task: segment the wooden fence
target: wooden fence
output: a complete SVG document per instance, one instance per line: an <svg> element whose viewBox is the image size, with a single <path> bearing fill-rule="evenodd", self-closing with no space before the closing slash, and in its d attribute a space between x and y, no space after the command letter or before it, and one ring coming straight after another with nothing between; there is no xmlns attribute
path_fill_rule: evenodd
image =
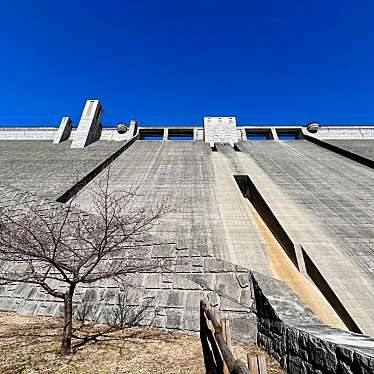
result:
<svg viewBox="0 0 374 374"><path fill-rule="evenodd" d="M224 319L219 322L216 307L212 307L207 299L200 300L200 335L204 358L204 362L207 374L267 374L267 369L264 356L254 355L247 355L248 367L239 359L235 359L232 352L230 331L229 326L229 321Z"/></svg>

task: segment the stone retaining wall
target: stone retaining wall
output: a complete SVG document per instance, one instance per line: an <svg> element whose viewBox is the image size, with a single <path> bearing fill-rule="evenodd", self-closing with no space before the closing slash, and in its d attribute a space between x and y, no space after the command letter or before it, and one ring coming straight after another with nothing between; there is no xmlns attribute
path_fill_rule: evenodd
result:
<svg viewBox="0 0 374 374"><path fill-rule="evenodd" d="M324 325L298 298L283 282L251 271L251 278L258 322L257 344L265 348L271 356L278 360L289 373L323 374L321 373L364 374L374 373L374 339L369 337L340 330Z"/></svg>

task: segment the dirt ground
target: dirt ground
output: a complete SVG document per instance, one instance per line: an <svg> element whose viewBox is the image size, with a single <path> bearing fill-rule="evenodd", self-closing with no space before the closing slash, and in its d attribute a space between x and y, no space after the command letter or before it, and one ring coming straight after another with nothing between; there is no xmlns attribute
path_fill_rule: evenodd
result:
<svg viewBox="0 0 374 374"><path fill-rule="evenodd" d="M67 373L71 374L76 373L184 373L192 374L205 372L199 337L176 333L169 333L149 328L129 328L98 339L98 341L89 343L77 349L75 353L67 357L61 357L56 354L59 347L59 337L63 320L56 318L22 316L12 313L0 313L0 373ZM255 345L234 343L233 347L234 355L244 361L247 353L265 355L269 373L284 373L276 361L269 358L266 353ZM99 329L97 325L89 329Z"/></svg>

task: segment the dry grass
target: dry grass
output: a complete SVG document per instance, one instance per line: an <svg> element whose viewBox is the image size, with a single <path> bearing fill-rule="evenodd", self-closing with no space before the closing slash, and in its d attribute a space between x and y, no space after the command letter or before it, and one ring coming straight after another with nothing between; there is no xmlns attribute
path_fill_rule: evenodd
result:
<svg viewBox="0 0 374 374"><path fill-rule="evenodd" d="M148 328L129 328L123 331L115 333L79 348L76 353L67 357L61 357L56 354L59 346L59 337L62 321L56 318L38 317L26 317L11 313L0 313L0 373L128 373L186 373L190 374L199 373L204 373L204 366L199 337L173 333L168 333ZM247 353L265 355L264 351L253 345L234 344L234 354L244 360ZM269 373L285 373L275 361L266 356ZM94 325L90 330L98 328Z"/></svg>

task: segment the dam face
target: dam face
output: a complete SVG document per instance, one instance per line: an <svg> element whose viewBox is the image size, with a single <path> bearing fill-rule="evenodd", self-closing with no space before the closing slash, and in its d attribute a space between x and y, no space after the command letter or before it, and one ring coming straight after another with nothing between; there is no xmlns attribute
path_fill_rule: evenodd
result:
<svg viewBox="0 0 374 374"><path fill-rule="evenodd" d="M287 303L288 294L297 299L298 313L307 315L311 324L322 324L347 331L374 336L374 127L338 127L320 126L317 132L311 133L304 127L248 126L237 124L235 117L205 117L202 126L180 127L139 127L134 120L129 130L120 134L115 129L101 128L99 117L84 124L84 130L67 128L69 121L66 116L59 128L0 128L0 145L1 205L20 204L31 199L55 206L65 202L75 195L83 210L90 212L92 208L89 192L92 186L110 167L111 189L138 187L139 205L145 202L154 203L166 199L176 210L152 229L149 247L153 256L179 258L180 266L172 273L138 274L135 284L144 293L153 292L159 296L159 310L154 325L161 328L194 331L199 329L199 300L204 295L215 301L223 315L232 320L234 335L245 340L255 340L257 335L255 285L274 282L286 292L277 298ZM0 309L32 314L59 315L61 308L33 286L24 284L3 286L0 290ZM80 294L94 291L93 300L99 307L110 287L106 283L81 288ZM262 279L254 285L253 280L257 276Z"/></svg>

